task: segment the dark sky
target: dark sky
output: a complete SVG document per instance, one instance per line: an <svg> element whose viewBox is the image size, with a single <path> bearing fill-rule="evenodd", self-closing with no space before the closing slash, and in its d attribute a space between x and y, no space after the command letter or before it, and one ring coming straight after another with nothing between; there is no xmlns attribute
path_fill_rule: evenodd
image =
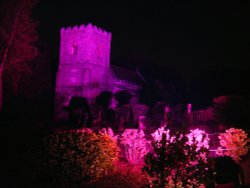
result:
<svg viewBox="0 0 250 188"><path fill-rule="evenodd" d="M217 72L227 70L227 74L234 74L234 71L241 71L249 70L249 43L250 35L249 30L250 10L249 1L214 1L164 0L144 2L140 1L117 1L113 2L109 1L57 0L41 0L34 10L34 15L40 22L40 33L41 39L51 47L54 54L58 54L59 34L59 28L62 27L91 23L112 32L111 63L131 68L135 68L138 64L141 68L155 69L168 72L175 71L183 77L192 77L200 73L212 71Z"/></svg>
<svg viewBox="0 0 250 188"><path fill-rule="evenodd" d="M36 17L40 20L40 28L42 36L46 38L49 44L56 46L59 35L59 28L65 26L70 26L91 23L112 32L113 36L112 41L112 53L111 61L120 64L127 64L132 67L136 64L141 65L151 63L164 67L173 66L184 70L197 68L199 70L205 68L213 69L216 68L246 68L249 62L249 52L248 45L250 37L249 32L249 3L246 1L223 2L219 1L185 1L168 0L143 2L137 1L133 2L125 1L117 1L113 2L107 1L53 0L41 0L35 10Z"/></svg>

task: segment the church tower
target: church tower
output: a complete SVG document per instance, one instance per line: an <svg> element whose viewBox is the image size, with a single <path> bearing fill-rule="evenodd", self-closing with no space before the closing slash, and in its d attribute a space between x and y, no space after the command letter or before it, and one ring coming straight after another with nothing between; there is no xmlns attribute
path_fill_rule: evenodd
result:
<svg viewBox="0 0 250 188"><path fill-rule="evenodd" d="M111 37L111 33L107 32L90 24L64 28L61 29L60 36L60 58L56 81L56 104L55 119L65 119L59 116L66 116L63 112L63 106L66 106L72 96L77 96L86 97L90 101L94 99L101 91L107 90L111 90L112 86L110 72L110 59Z"/></svg>

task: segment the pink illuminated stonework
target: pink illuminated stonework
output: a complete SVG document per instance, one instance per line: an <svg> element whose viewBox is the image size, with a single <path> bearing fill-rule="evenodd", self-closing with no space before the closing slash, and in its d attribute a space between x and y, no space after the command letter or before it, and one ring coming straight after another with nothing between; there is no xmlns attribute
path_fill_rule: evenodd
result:
<svg viewBox="0 0 250 188"><path fill-rule="evenodd" d="M119 67L110 65L110 60L111 40L112 36L111 33L97 27L89 23L90 24L65 28L61 28L60 37L60 61L57 73L56 84L56 96L55 119L65 119L65 113L63 110L63 106L67 106L69 101L72 96L77 96L86 97L90 103L94 101L95 98L100 92L108 90L114 93L121 90L126 89L134 96L133 101L135 104L140 90L140 85L135 80L140 77L135 72Z"/></svg>

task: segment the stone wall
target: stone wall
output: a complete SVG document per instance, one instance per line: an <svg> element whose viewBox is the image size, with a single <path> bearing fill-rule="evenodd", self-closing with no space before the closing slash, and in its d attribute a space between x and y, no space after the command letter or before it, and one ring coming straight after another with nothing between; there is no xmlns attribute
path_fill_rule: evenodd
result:
<svg viewBox="0 0 250 188"><path fill-rule="evenodd" d="M63 106L67 106L71 97L78 96L87 98L90 104L94 101L95 97L102 91L110 91L114 93L120 90L128 90L134 97L132 103L137 103L139 94L138 95L139 86L129 81L121 80L117 80L110 67L111 33L90 24L85 25L63 28L61 29L60 38L60 61L57 73L55 93L56 93L55 104L55 120L65 120L67 114L63 110Z"/></svg>

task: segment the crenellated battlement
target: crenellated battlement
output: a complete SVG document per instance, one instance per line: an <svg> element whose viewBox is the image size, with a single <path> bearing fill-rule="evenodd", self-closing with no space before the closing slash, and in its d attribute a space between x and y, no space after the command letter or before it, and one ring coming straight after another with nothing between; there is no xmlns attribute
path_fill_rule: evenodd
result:
<svg viewBox="0 0 250 188"><path fill-rule="evenodd" d="M86 24L88 25L81 24L83 25L76 25L72 27L71 26L67 27L62 27L61 30L61 34L66 33L71 33L80 32L82 31L92 33L96 33L100 35L106 36L110 38L111 36L111 32L109 32L101 28L91 24L91 23Z"/></svg>
<svg viewBox="0 0 250 188"><path fill-rule="evenodd" d="M109 66L110 62L110 55L111 37L111 33L104 30L89 23L90 24L84 25L84 24L71 27L65 27L61 28L60 60L66 63L75 62L73 63L89 61L92 64L103 66Z"/></svg>

